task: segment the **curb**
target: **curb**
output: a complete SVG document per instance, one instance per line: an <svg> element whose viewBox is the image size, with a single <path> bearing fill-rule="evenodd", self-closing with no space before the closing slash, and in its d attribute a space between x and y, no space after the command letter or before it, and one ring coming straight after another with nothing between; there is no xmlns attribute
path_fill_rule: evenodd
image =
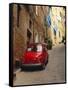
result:
<svg viewBox="0 0 68 90"><path fill-rule="evenodd" d="M22 70L20 68L18 69L15 71L14 70L14 74L16 74L20 72Z"/></svg>

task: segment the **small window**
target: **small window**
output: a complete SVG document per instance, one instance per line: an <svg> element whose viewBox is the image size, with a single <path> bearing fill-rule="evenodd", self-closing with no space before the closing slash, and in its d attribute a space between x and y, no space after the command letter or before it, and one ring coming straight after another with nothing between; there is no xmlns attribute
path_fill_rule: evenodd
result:
<svg viewBox="0 0 68 90"><path fill-rule="evenodd" d="M36 6L36 15L38 15L38 6Z"/></svg>
<svg viewBox="0 0 68 90"><path fill-rule="evenodd" d="M17 25L19 28L19 17L21 8L19 4L17 10Z"/></svg>
<svg viewBox="0 0 68 90"><path fill-rule="evenodd" d="M29 22L29 27L31 30L32 23L30 19Z"/></svg>
<svg viewBox="0 0 68 90"><path fill-rule="evenodd" d="M54 28L54 34L56 37L56 30Z"/></svg>
<svg viewBox="0 0 68 90"><path fill-rule="evenodd" d="M60 36L60 31L59 33L59 38Z"/></svg>

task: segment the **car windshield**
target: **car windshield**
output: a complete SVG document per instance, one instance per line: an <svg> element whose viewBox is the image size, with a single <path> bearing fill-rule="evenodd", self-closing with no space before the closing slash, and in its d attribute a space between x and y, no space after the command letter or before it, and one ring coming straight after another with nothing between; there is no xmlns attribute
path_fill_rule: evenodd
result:
<svg viewBox="0 0 68 90"><path fill-rule="evenodd" d="M42 51L42 45L35 45L33 46L32 46L28 48L27 47L27 51L33 51L38 52Z"/></svg>

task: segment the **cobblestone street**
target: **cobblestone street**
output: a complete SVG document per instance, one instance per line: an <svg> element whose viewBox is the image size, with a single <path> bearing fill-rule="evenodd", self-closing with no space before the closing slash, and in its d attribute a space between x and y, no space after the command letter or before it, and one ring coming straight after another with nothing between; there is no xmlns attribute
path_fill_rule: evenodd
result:
<svg viewBox="0 0 68 90"><path fill-rule="evenodd" d="M61 83L65 82L65 48L64 44L60 44L60 45L53 47L53 49L48 51L49 53L49 61L47 65L44 70L40 70L30 71L21 71L17 72L16 76L16 80L14 82L14 86L19 85L27 85L36 84L40 84L55 83Z"/></svg>

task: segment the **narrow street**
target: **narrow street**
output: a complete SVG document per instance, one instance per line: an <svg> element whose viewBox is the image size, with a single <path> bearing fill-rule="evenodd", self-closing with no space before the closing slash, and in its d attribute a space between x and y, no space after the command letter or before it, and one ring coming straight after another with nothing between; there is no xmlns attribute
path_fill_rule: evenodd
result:
<svg viewBox="0 0 68 90"><path fill-rule="evenodd" d="M37 84L41 84L54 83L58 83L62 82L60 83L65 82L65 48L64 44L60 44L60 45L53 47L53 49L48 51L49 55L49 61L47 65L44 70L40 70L30 71L21 71L16 74L16 80L14 82L14 86L19 85L26 85Z"/></svg>

